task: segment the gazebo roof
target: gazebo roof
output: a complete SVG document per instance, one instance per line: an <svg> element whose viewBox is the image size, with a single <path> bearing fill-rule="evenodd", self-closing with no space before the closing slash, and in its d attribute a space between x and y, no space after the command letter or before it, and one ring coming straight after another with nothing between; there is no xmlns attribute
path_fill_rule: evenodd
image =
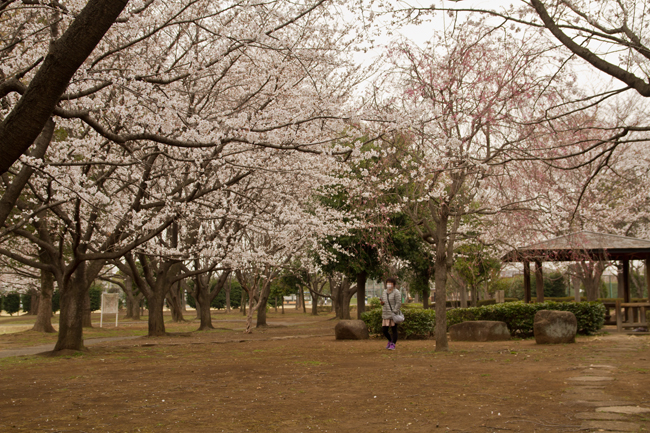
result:
<svg viewBox="0 0 650 433"><path fill-rule="evenodd" d="M513 250L506 255L502 260L511 262L522 261L576 261L588 259L631 260L650 259L650 240L641 239L623 236L598 233L583 231L562 236Z"/></svg>

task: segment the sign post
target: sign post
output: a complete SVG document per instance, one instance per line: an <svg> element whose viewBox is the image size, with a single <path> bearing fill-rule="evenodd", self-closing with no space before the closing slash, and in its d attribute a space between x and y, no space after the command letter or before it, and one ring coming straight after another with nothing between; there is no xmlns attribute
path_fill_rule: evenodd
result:
<svg viewBox="0 0 650 433"><path fill-rule="evenodd" d="M115 314L115 326L118 327L119 305L119 294L115 293L102 293L101 309L100 320L100 329L103 325L103 314Z"/></svg>

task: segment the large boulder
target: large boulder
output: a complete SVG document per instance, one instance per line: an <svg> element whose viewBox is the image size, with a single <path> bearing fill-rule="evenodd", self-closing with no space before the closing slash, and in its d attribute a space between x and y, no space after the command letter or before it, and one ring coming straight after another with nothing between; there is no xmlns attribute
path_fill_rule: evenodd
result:
<svg viewBox="0 0 650 433"><path fill-rule="evenodd" d="M577 330L577 320L573 312L549 310L541 310L536 313L534 320L534 333L537 344L551 344L574 343Z"/></svg>
<svg viewBox="0 0 650 433"><path fill-rule="evenodd" d="M366 324L361 320L341 320L335 327L335 335L337 340L343 340L350 339L354 340L369 339L369 333Z"/></svg>
<svg viewBox="0 0 650 433"><path fill-rule="evenodd" d="M510 333L505 322L497 321L467 321L451 326L449 329L450 337L452 341L475 341L479 342L492 341L501 341L510 339Z"/></svg>

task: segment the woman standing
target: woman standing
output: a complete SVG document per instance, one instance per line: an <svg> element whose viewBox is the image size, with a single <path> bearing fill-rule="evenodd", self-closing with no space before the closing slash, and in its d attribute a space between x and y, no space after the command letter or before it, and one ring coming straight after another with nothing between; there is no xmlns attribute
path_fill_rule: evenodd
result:
<svg viewBox="0 0 650 433"><path fill-rule="evenodd" d="M392 319L394 312L400 311L401 303L401 295L399 291L396 287L396 281L393 277L386 280L386 288L382 294L381 298L382 312L382 327L383 335L387 338L388 342L386 349L394 351L398 336L397 324ZM389 328L392 328L392 339L389 333Z"/></svg>

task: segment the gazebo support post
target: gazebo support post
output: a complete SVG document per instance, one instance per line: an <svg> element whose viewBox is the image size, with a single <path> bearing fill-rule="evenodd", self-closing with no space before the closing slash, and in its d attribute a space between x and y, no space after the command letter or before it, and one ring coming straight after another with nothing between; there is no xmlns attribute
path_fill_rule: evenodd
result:
<svg viewBox="0 0 650 433"><path fill-rule="evenodd" d="M624 302L627 303L631 302L630 298L630 289L629 266L629 259L624 259L623 262L623 273L624 295Z"/></svg>
<svg viewBox="0 0 650 433"><path fill-rule="evenodd" d="M544 302L544 294L543 279L542 262L539 260L535 260L535 272L536 294L536 302L539 303Z"/></svg>
<svg viewBox="0 0 650 433"><path fill-rule="evenodd" d="M648 298L648 302L650 302L650 259L645 259L645 273L646 287Z"/></svg>
<svg viewBox="0 0 650 433"><path fill-rule="evenodd" d="M531 295L530 272L530 263L529 261L525 261L523 262L524 270L524 302L526 303L530 303L531 301Z"/></svg>

